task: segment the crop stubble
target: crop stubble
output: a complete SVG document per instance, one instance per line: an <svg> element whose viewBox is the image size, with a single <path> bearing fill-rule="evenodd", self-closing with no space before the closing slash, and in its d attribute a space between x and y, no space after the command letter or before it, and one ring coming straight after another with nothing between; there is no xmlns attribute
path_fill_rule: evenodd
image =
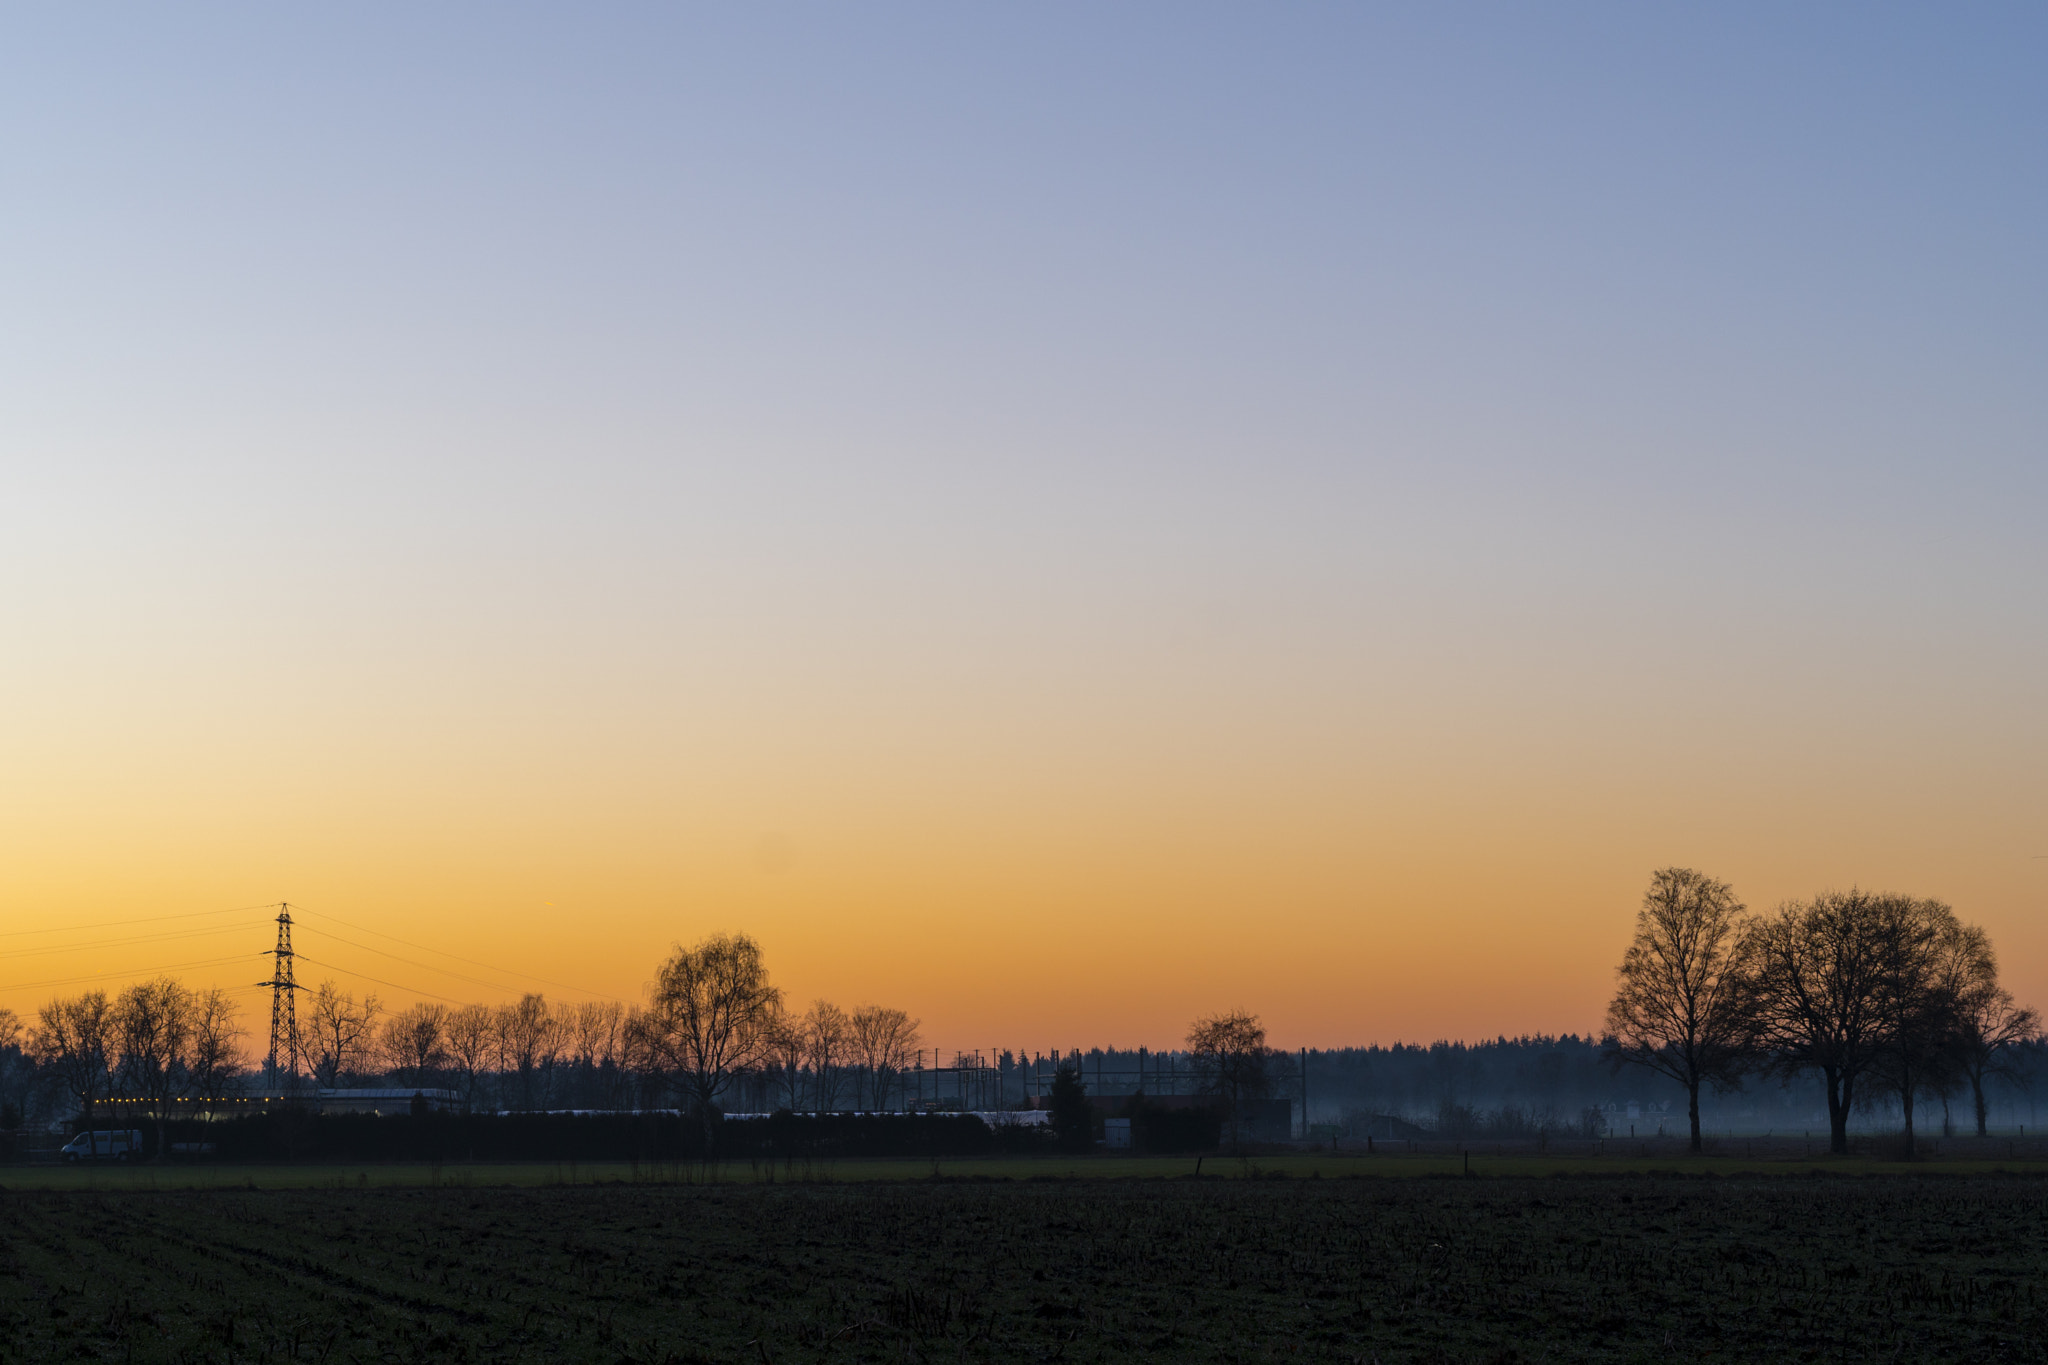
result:
<svg viewBox="0 0 2048 1365"><path fill-rule="evenodd" d="M1154 1359L1204 1361L2048 1360L2041 1273L2048 1259L2048 1186L2035 1179L1905 1179L1264 1181L275 1190L0 1195L0 1360L696 1362Z"/></svg>

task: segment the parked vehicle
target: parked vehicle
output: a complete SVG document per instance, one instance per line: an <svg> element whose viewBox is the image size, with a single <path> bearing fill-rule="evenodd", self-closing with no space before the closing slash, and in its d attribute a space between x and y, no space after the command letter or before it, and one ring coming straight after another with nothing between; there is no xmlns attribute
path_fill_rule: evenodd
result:
<svg viewBox="0 0 2048 1365"><path fill-rule="evenodd" d="M66 1162L77 1162L81 1160L111 1160L123 1162L139 1158L142 1152L143 1134L140 1130L99 1130L79 1133L58 1152Z"/></svg>

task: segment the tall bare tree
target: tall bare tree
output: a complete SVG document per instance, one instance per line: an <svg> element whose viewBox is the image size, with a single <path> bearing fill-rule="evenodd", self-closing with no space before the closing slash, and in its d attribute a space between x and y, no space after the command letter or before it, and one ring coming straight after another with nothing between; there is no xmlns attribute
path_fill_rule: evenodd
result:
<svg viewBox="0 0 2048 1365"><path fill-rule="evenodd" d="M1608 1055L1612 1061L1642 1066L1674 1080L1687 1089L1691 1150L1702 1149L1699 1096L1703 1084L1721 1088L1733 1084L1739 1075L1746 1029L1740 977L1733 955L1743 907L1728 884L1691 869L1672 867L1655 872L1637 916L1636 933L1617 971L1619 987L1607 1011Z"/></svg>
<svg viewBox="0 0 2048 1365"><path fill-rule="evenodd" d="M1266 1045L1266 1034L1258 1015L1240 1010L1200 1018L1192 1025L1185 1041L1190 1061L1205 1091L1216 1095L1224 1101L1234 1149L1240 1143L1242 1125L1251 1104L1271 1092L1271 1052Z"/></svg>
<svg viewBox="0 0 2048 1365"><path fill-rule="evenodd" d="M845 1011L828 1000L817 1000L802 1018L805 1060L812 1077L814 1111L829 1112L837 1108L851 1041L850 1023Z"/></svg>
<svg viewBox="0 0 2048 1365"><path fill-rule="evenodd" d="M343 1077L362 1069L372 1054L376 1040L375 1025L382 1008L375 994L366 994L360 1003L330 979L320 982L312 993L303 1024L310 1037L316 1077L327 1087L339 1086Z"/></svg>
<svg viewBox="0 0 2048 1365"><path fill-rule="evenodd" d="M716 1141L717 1101L736 1074L758 1062L772 1036L782 993L770 984L761 947L746 935L714 935L687 949L678 945L661 969L642 1020L652 1059L693 1104L703 1124L709 1153Z"/></svg>
<svg viewBox="0 0 2048 1365"><path fill-rule="evenodd" d="M1882 897L1890 913L1886 943L1888 962L1883 991L1888 1028L1874 1065L1874 1077L1900 1101L1906 1157L1914 1156L1916 1109L1921 1094L1940 1093L1953 1084L1964 996L1978 970L1976 960L1990 949L1982 929L1962 924L1949 906L1934 900Z"/></svg>
<svg viewBox="0 0 2048 1365"><path fill-rule="evenodd" d="M448 1054L446 1035L449 1011L444 1004L422 1001L389 1016L381 1028L379 1047L382 1059L389 1068L398 1073L405 1084L424 1088L435 1071L446 1065Z"/></svg>
<svg viewBox="0 0 2048 1365"><path fill-rule="evenodd" d="M192 1000L190 1041L186 1064L188 1095L196 1102L204 1102L210 1112L214 1102L238 1089L245 1060L239 1047L245 1034L231 996L217 987L194 993Z"/></svg>
<svg viewBox="0 0 2048 1365"><path fill-rule="evenodd" d="M1751 1046L1771 1069L1785 1075L1810 1070L1820 1073L1829 1116L1831 1152L1848 1153L1847 1125L1861 1082L1882 1079L1872 1074L1883 1062L1900 1029L1904 979L1930 951L1931 937L1911 898L1852 890L1824 893L1806 902L1791 902L1745 928L1738 949Z"/></svg>
<svg viewBox="0 0 2048 1365"><path fill-rule="evenodd" d="M479 1079L490 1065L497 1043L497 1020L495 1012L487 1005L473 1004L451 1009L446 1021L444 1035L448 1060L461 1078L464 1100L473 1106L477 1101Z"/></svg>
<svg viewBox="0 0 2048 1365"><path fill-rule="evenodd" d="M857 1008L849 1018L850 1046L858 1065L865 1074L868 1089L867 1102L870 1108L885 1109L890 1083L907 1065L913 1048L918 1047L920 1021L912 1018L903 1010L872 1005ZM862 1101L857 1093L856 1105Z"/></svg>
<svg viewBox="0 0 2048 1365"><path fill-rule="evenodd" d="M576 1006L569 1015L575 1056L578 1063L596 1070L618 1063L625 1007L618 1001L589 1001Z"/></svg>
<svg viewBox="0 0 2048 1365"><path fill-rule="evenodd" d="M534 1109L538 1090L540 1107L545 1107L548 1081L567 1040L567 1029L558 1012L538 993L525 993L518 1002L501 1007L497 1013L500 1069L518 1078L521 1109Z"/></svg>
<svg viewBox="0 0 2048 1365"><path fill-rule="evenodd" d="M1954 1070L1971 1088L1977 1136L1986 1137L1988 1114L1985 1085L1988 1076L2016 1074L2011 1059L2016 1048L2040 1036L2040 1015L2031 1008L2019 1007L2010 993L1998 984L1996 959L1988 940L1978 930L1975 950L1964 955L1951 1043Z"/></svg>
<svg viewBox="0 0 2048 1365"><path fill-rule="evenodd" d="M59 1079L67 1093L77 1100L87 1130L93 1127L96 1102L111 1095L112 1079L111 1068L116 1051L113 1008L105 991L89 991L70 999L56 999L43 1006L29 1038L29 1054Z"/></svg>
<svg viewBox="0 0 2048 1365"><path fill-rule="evenodd" d="M116 999L113 1010L115 1040L118 1051L117 1075L122 1088L142 1102L145 1113L156 1121L159 1161L167 1154L167 1130L173 1103L181 1094L187 1081L187 1062L194 1021L192 993L170 977L161 977L125 988Z"/></svg>
<svg viewBox="0 0 2048 1365"><path fill-rule="evenodd" d="M804 1079L810 1048L804 1017L777 1008L764 1026L756 1065L766 1081L771 1105L795 1111L804 1107Z"/></svg>

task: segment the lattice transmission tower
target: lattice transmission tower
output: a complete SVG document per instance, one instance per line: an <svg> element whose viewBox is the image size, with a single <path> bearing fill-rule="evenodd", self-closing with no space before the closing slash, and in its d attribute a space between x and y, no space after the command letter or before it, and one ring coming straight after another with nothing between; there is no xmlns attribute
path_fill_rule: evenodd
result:
<svg viewBox="0 0 2048 1365"><path fill-rule="evenodd" d="M276 946L267 952L275 957L272 979L255 984L271 987L273 997L270 1037L266 1069L270 1089L281 1089L297 1080L299 1065L295 1002L295 992L302 988L294 981L294 954L291 941L291 920L288 903L281 903Z"/></svg>

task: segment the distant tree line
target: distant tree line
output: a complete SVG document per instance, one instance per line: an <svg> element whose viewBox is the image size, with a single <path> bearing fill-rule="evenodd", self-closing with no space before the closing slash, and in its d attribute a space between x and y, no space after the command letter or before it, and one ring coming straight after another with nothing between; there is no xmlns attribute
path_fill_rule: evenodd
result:
<svg viewBox="0 0 2048 1365"><path fill-rule="evenodd" d="M1676 867L1652 876L1600 1039L1570 1035L1276 1053L1256 1015L1239 1010L1195 1020L1179 1052L1066 1052L1054 1080L1007 1053L991 1060L993 1107L1050 1099L1057 1140L1071 1148L1092 1142L1111 1096L1158 1147L1189 1143L1195 1129L1144 1096L1203 1094L1234 1145L1277 1093L1343 1119L1353 1134L1394 1126L1446 1136L1596 1135L1621 1116L1613 1101L1617 1070L1639 1067L1684 1106L1694 1147L1700 1146L1702 1094L1728 1095L1754 1081L1812 1078L1824 1101L1832 1151L1846 1151L1849 1114L1896 1103L1910 1139L1920 1104L1968 1102L1981 1135L1996 1088L2023 1086L2042 1055L2038 1017L2001 988L1989 939L1939 901L1849 890L1750 916L1725 882ZM743 1097L758 1109L820 1113L909 1107L912 1075L922 1082L919 1022L901 1009L868 1004L849 1011L821 999L798 1012L771 983L761 948L745 935L716 935L668 956L643 1003L557 1003L536 992L497 1006L420 1002L395 1011L322 980L300 1000L298 1049L309 1085L451 1089L477 1111L678 1109L691 1116L708 1151L721 1113ZM0 1009L0 1131L19 1129L30 1112L68 1106L88 1125L111 1099L156 1125L295 1079L258 1070L230 997L161 979L51 1000L28 1025Z"/></svg>

